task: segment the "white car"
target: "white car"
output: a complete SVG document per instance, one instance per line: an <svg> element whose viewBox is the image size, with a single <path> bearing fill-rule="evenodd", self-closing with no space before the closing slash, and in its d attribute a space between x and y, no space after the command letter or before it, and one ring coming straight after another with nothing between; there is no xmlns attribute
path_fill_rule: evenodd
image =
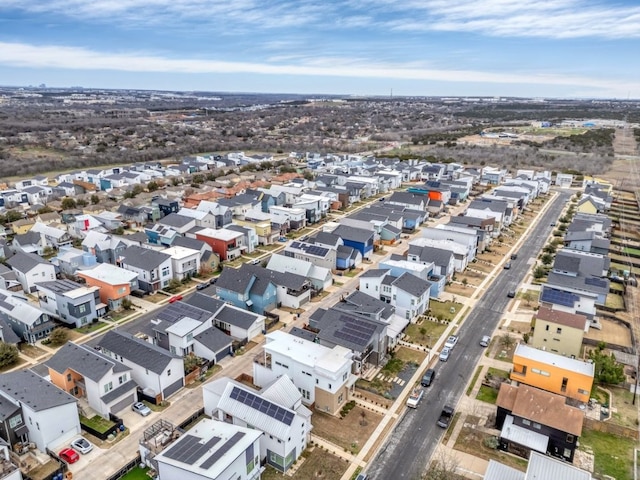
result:
<svg viewBox="0 0 640 480"><path fill-rule="evenodd" d="M445 347L444 347L439 356L440 361L447 361L450 355L451 350L449 348Z"/></svg>
<svg viewBox="0 0 640 480"><path fill-rule="evenodd" d="M89 441L82 437L76 439L71 442L70 446L77 451L83 454L87 454L93 449L93 445Z"/></svg>
<svg viewBox="0 0 640 480"><path fill-rule="evenodd" d="M458 336L454 335L450 335L444 345L444 347L445 347L451 350L454 348L458 341Z"/></svg>

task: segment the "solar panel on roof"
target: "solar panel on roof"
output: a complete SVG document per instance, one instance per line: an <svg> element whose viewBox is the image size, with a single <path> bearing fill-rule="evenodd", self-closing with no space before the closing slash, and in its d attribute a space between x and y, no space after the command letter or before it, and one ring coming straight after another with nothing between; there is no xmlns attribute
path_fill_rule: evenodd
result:
<svg viewBox="0 0 640 480"><path fill-rule="evenodd" d="M236 400L277 420L290 426L294 417L294 413L287 410L269 401L238 387L233 387L229 398Z"/></svg>
<svg viewBox="0 0 640 480"><path fill-rule="evenodd" d="M218 443L222 439L219 437L213 437L204 443L201 443L201 438L187 434L186 436L163 453L168 458L190 465L192 465L197 461L210 449Z"/></svg>
<svg viewBox="0 0 640 480"><path fill-rule="evenodd" d="M0 306L6 310L12 311L15 307L14 305L8 303L3 300L0 300Z"/></svg>
<svg viewBox="0 0 640 480"><path fill-rule="evenodd" d="M222 445L210 456L201 464L201 468L205 469L209 469L213 465L223 456L245 436L245 432L236 432L229 440Z"/></svg>
<svg viewBox="0 0 640 480"><path fill-rule="evenodd" d="M570 293L557 290L549 289L543 289L541 301L546 302L552 303L569 307L573 307L578 298L576 295Z"/></svg>
<svg viewBox="0 0 640 480"><path fill-rule="evenodd" d="M602 288L606 288L607 284L608 283L604 280L599 278L594 277L590 277L585 279L585 284L595 286Z"/></svg>

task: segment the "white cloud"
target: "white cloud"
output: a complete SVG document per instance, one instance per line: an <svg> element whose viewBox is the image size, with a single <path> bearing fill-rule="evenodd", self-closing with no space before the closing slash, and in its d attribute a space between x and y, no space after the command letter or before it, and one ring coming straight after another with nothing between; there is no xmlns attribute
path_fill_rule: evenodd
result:
<svg viewBox="0 0 640 480"><path fill-rule="evenodd" d="M640 92L640 82L632 82L615 79L601 79L553 74L538 74L429 69L413 63L405 64L393 64L373 63L363 60L328 58L297 59L297 63L280 63L276 64L220 61L196 59L175 59L138 53L105 53L82 48L58 46L39 46L17 43L0 43L0 65L15 67L76 70L171 73L196 74L258 74L288 76L302 76L413 80L476 83L567 86L601 92L600 96L612 96Z"/></svg>

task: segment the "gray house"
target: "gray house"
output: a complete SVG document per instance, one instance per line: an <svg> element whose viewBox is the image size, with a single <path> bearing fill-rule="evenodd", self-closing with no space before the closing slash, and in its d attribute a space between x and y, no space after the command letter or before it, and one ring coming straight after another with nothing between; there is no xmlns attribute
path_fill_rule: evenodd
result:
<svg viewBox="0 0 640 480"><path fill-rule="evenodd" d="M106 313L107 305L100 302L100 289L96 286L85 286L70 280L63 279L50 282L44 282L37 285L40 307L51 316L56 318L73 328L77 328L95 321Z"/></svg>
<svg viewBox="0 0 640 480"><path fill-rule="evenodd" d="M55 328L55 324L48 314L36 307L30 304L26 299L6 290L0 290L0 319L5 321L6 323L21 340L34 344L38 340L47 337L51 331Z"/></svg>

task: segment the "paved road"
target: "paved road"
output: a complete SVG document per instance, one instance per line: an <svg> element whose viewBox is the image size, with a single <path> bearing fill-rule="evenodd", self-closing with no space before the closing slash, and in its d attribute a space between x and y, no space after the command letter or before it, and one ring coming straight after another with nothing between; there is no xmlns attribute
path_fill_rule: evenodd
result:
<svg viewBox="0 0 640 480"><path fill-rule="evenodd" d="M549 224L557 219L570 196L571 192L561 192L552 202L522 243L518 251L518 258L512 261L511 270L501 270L486 290L468 316L459 332L459 341L447 362L441 362L436 366L437 377L419 408L405 413L367 470L370 478L380 480L397 479L416 480L420 478L444 432L435 423L444 404L456 406L484 349L479 344L479 339L484 335L491 335L496 328L510 299L506 295L507 291L515 288L528 272L536 254L544 245L552 229Z"/></svg>

